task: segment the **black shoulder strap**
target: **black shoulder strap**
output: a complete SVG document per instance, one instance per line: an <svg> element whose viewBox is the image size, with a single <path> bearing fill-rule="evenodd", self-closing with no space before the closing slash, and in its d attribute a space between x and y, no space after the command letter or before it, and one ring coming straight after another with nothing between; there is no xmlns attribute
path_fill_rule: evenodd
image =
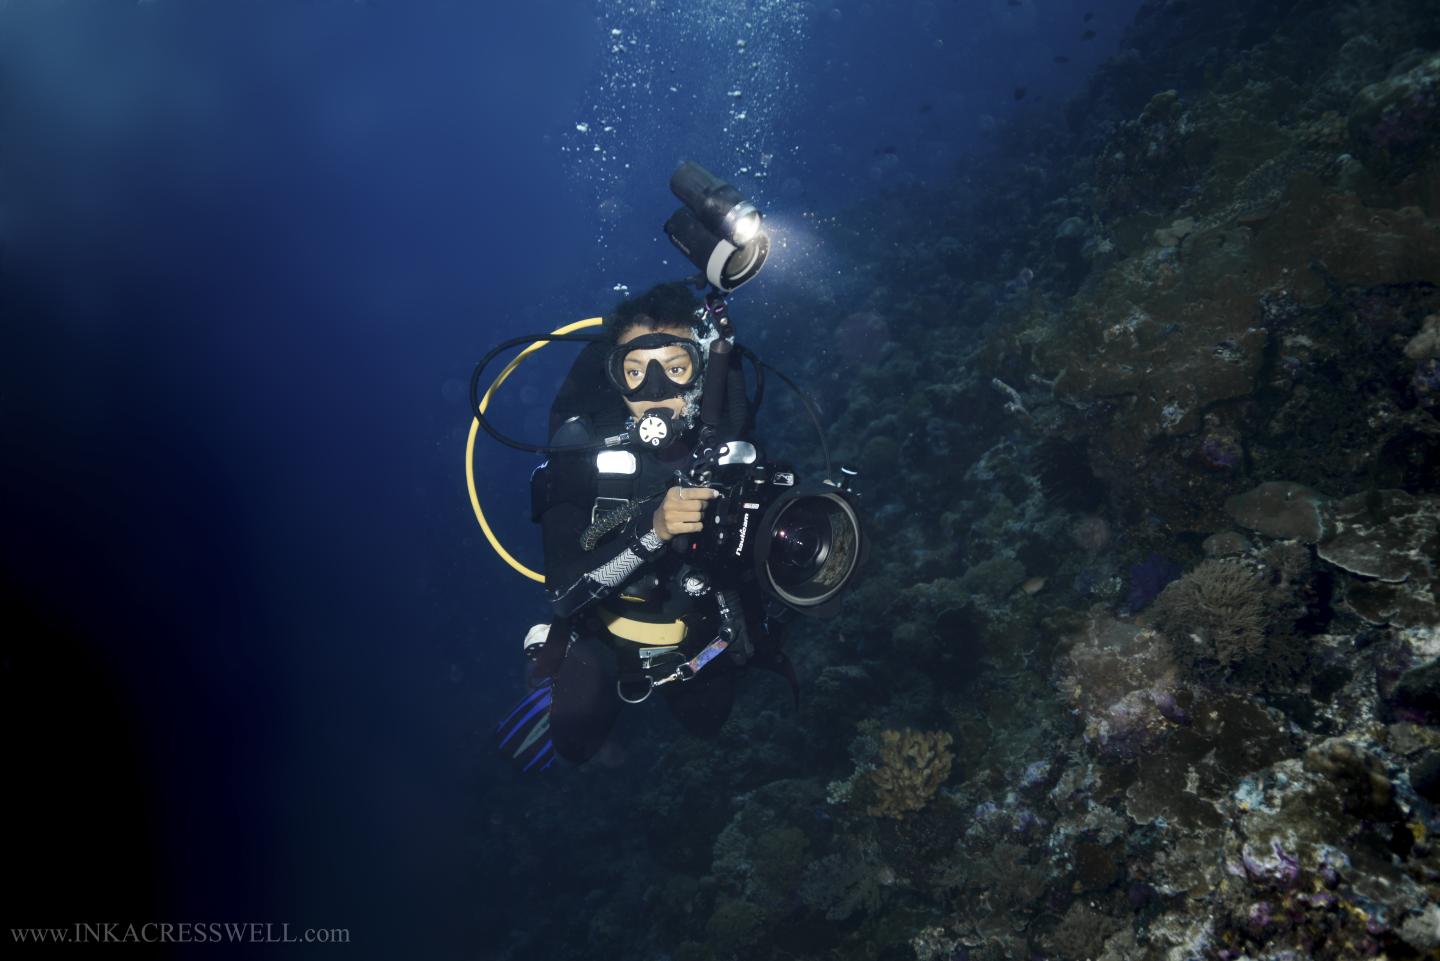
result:
<svg viewBox="0 0 1440 961"><path fill-rule="evenodd" d="M593 498L593 468L594 454L585 452L568 452L553 455L535 469L531 477L531 520L538 523L549 508L556 503L568 502L584 506ZM593 429L587 417L576 415L565 420L552 435L551 443L557 446L590 443L593 436Z"/></svg>

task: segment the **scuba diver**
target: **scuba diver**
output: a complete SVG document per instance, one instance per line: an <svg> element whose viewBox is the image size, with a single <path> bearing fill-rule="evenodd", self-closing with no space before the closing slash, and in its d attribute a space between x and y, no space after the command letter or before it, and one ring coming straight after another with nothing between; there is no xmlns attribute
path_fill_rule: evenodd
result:
<svg viewBox="0 0 1440 961"><path fill-rule="evenodd" d="M676 537L703 532L707 510L721 494L714 488L681 484L697 432L703 368L710 346L696 326L694 305L684 284L671 284L622 305L606 322L613 344L604 361L611 403L609 409L566 419L553 439L556 444L580 444L633 425L656 410L669 414L677 436L661 449L647 445L606 458L582 453L556 453L535 473L532 513L542 524L548 591L555 616L538 651L536 634L527 638L540 675L553 676L548 729L558 756L580 764L601 747L625 700L636 704L650 695L656 681L697 656L719 632L718 611L686 588L693 569L670 545ZM685 682L660 685L671 712L688 732L704 737L714 735L730 713L739 661L734 654L716 657ZM778 645L778 626L760 615L760 597L740 601L747 616L743 628L755 650L750 660L774 666L794 682L794 674ZM727 413L723 436L740 439L749 413L738 405ZM729 396L745 396L743 378L738 367L730 372Z"/></svg>
<svg viewBox="0 0 1440 961"><path fill-rule="evenodd" d="M801 483L787 466L764 462L752 436L766 369L795 385L736 342L724 297L757 273L769 249L757 209L697 164L687 163L672 177L671 188L686 204L665 225L666 233L702 270L711 289L698 304L687 282L665 283L622 303L607 317L499 345L477 365L470 387L477 426L507 445L550 455L531 477L532 519L543 526L544 576L519 566L496 542L471 488L472 502L487 536L508 563L545 585L553 619L530 629L524 642L533 688L496 728L497 747L522 770L547 769L556 756L579 765L600 750L625 704L640 704L658 691L683 729L699 737L714 737L730 714L740 669L761 666L784 676L798 705L799 685L780 644L783 620L792 612L828 616L851 583L868 549L855 508L854 471L845 469L843 482ZM484 418L489 397L525 354L553 340L585 343L552 407L548 445L525 445L502 434ZM480 373L500 351L535 340L480 398ZM756 396L750 396L740 359L750 359L756 373ZM601 334L577 335L570 330L599 323ZM813 404L795 388L817 429Z"/></svg>

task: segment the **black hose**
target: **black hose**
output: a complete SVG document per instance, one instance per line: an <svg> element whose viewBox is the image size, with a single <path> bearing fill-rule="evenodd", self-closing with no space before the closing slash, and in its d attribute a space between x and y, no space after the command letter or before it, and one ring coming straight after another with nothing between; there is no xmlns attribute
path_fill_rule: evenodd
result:
<svg viewBox="0 0 1440 961"><path fill-rule="evenodd" d="M592 343L608 340L607 335L567 334L563 335L541 334L513 338L503 342L486 354L476 366L471 376L469 394L473 415L483 430L494 439L506 446L529 453L544 454L591 451L609 446L605 442L586 444L550 446L529 444L509 437L490 424L482 410L479 383L484 369L502 352L517 346L538 341L551 341Z"/></svg>
<svg viewBox="0 0 1440 961"><path fill-rule="evenodd" d="M726 433L733 437L745 436L750 429L752 419L749 399L745 389L745 380L741 364L738 360L731 367L728 374L728 383L726 393L727 408L726 421Z"/></svg>
<svg viewBox="0 0 1440 961"><path fill-rule="evenodd" d="M496 346L483 357L472 373L469 392L472 414L485 432L503 445L529 453L548 454L592 451L611 446L604 441L587 444L557 445L534 445L513 439L492 425L481 410L479 384L484 369L503 351L536 341L593 343L608 340L607 335L565 334L539 334L511 338ZM759 359L752 350L736 343L732 350L741 357L749 359L756 370L756 393L753 402L746 402L746 421L752 428L764 394L764 371L771 371L797 394L815 430L821 446L827 477L834 473L825 435L813 402L805 392L781 371ZM741 400L730 397L728 413L734 418ZM738 366L729 369L737 372Z"/></svg>
<svg viewBox="0 0 1440 961"><path fill-rule="evenodd" d="M833 469L823 428L820 424L818 415L813 402L806 393L788 377L776 368L762 361L746 348L736 348L745 352L758 367L768 370L776 375L796 393L800 400L815 429L821 446L827 477L833 475Z"/></svg>
<svg viewBox="0 0 1440 961"><path fill-rule="evenodd" d="M720 427L725 414L727 390L729 386L730 357L733 349L731 343L718 337L709 348L704 377L704 384L700 408L700 418L703 423L713 427Z"/></svg>

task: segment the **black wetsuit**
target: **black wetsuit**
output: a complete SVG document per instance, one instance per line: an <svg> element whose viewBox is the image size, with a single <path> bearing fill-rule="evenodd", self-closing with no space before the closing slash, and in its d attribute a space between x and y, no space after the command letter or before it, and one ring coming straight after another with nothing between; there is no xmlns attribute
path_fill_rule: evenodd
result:
<svg viewBox="0 0 1440 961"><path fill-rule="evenodd" d="M639 678L638 644L612 636L600 618L601 610L656 624L684 620L688 627L680 651L691 657L717 635L718 621L713 597L691 598L682 590L679 578L684 559L653 532L653 512L687 463L692 437L678 440L667 452L635 450L635 472L628 481L633 498L646 498L633 520L604 536L592 550L585 551L580 540L590 526L600 475L596 453L554 454L546 466L544 508L539 517L543 527L547 587L559 625L568 625L573 638L555 676L549 726L557 754L578 764L592 756L604 742L623 704L615 685L622 675ZM732 656L717 656L690 681L667 684L658 690L679 722L692 734L714 736L728 716L733 702L737 667ZM547 649L565 639L552 637ZM747 622L755 615L747 609Z"/></svg>

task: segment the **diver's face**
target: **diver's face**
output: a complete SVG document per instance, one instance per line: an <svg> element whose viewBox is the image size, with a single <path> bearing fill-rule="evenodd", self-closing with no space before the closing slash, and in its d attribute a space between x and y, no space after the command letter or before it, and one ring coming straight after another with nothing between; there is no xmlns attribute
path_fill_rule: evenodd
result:
<svg viewBox="0 0 1440 961"><path fill-rule="evenodd" d="M651 359L658 361L668 377L679 384L692 384L697 373L692 366L689 353L674 344L652 349L637 349L625 357L621 374L629 387L637 386L643 381ZM638 418L646 411L658 408L668 409L678 417L684 414L685 402L683 396L657 401L624 400L632 416ZM648 333L664 333L694 340L693 331L688 326L662 327L651 330L638 325L626 331L617 338L617 343L622 345Z"/></svg>

